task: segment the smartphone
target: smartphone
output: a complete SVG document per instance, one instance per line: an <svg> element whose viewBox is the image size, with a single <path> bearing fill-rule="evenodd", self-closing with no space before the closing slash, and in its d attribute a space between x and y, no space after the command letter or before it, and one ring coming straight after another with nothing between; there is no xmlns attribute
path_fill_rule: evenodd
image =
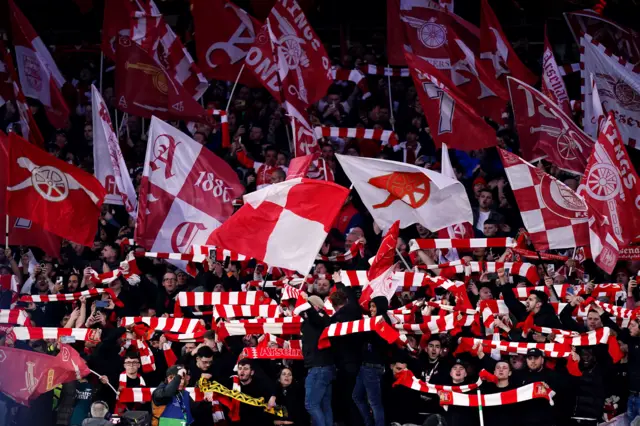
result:
<svg viewBox="0 0 640 426"><path fill-rule="evenodd" d="M61 336L60 339L60 343L67 344L71 344L76 342L76 338L73 336Z"/></svg>
<svg viewBox="0 0 640 426"><path fill-rule="evenodd" d="M29 303L24 301L17 301L15 304L16 307L19 308L27 308L29 305Z"/></svg>
<svg viewBox="0 0 640 426"><path fill-rule="evenodd" d="M109 305L110 304L106 301L97 301L96 304L96 308L107 308Z"/></svg>
<svg viewBox="0 0 640 426"><path fill-rule="evenodd" d="M583 276L583 282L586 284L590 282L590 275L586 273L584 273Z"/></svg>
<svg viewBox="0 0 640 426"><path fill-rule="evenodd" d="M547 265L547 273L549 276L553 276L555 272L555 265L551 264Z"/></svg>

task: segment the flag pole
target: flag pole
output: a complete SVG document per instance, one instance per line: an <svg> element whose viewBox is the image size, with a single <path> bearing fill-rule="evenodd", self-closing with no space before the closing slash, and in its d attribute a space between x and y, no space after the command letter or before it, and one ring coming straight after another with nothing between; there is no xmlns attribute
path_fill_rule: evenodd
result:
<svg viewBox="0 0 640 426"><path fill-rule="evenodd" d="M119 127L118 124L118 117L117 108L114 109L115 121L115 131L118 132ZM116 134L119 143L119 134L117 132Z"/></svg>
<svg viewBox="0 0 640 426"><path fill-rule="evenodd" d="M6 220L5 221L5 248L6 250L9 246L9 216L7 213L5 216Z"/></svg>
<svg viewBox="0 0 640 426"><path fill-rule="evenodd" d="M479 412L480 426L484 426L483 410L482 401L482 397L479 387L477 390L478 406Z"/></svg>
<svg viewBox="0 0 640 426"><path fill-rule="evenodd" d="M237 76L233 86L232 89L227 105L225 110L228 112L229 110L232 99L238 83L242 73L245 67L245 63L244 62Z"/></svg>
<svg viewBox="0 0 640 426"><path fill-rule="evenodd" d="M116 395L116 396L120 393L107 381L106 385L107 385L113 390ZM97 376L99 378L103 376L93 370L90 369L89 371L93 374Z"/></svg>
<svg viewBox="0 0 640 426"><path fill-rule="evenodd" d="M393 105L391 89L391 72L389 72L387 76L388 83L388 87L389 103L390 103L389 107L390 117L391 117L390 121L392 128L393 131L395 131L395 122L393 109ZM389 63L388 65L388 69L391 70Z"/></svg>
<svg viewBox="0 0 640 426"><path fill-rule="evenodd" d="M102 94L102 90L103 86L102 87L103 81L103 69L104 57L104 53L101 49L100 64L99 84L99 89L101 94Z"/></svg>
<svg viewBox="0 0 640 426"><path fill-rule="evenodd" d="M411 271L412 269L408 264L397 247L395 248L396 252L400 258L406 268L407 271Z"/></svg>

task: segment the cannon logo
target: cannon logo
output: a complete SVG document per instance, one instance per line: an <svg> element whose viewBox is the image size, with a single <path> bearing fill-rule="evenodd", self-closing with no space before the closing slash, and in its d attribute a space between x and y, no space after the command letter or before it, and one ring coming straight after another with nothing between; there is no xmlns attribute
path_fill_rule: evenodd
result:
<svg viewBox="0 0 640 426"><path fill-rule="evenodd" d="M380 176L369 179L368 183L375 187L388 191L389 195L385 201L372 207L376 209L387 207L397 200L401 201L415 209L422 207L428 201L430 193L430 180L424 173L398 172L394 172L387 175Z"/></svg>

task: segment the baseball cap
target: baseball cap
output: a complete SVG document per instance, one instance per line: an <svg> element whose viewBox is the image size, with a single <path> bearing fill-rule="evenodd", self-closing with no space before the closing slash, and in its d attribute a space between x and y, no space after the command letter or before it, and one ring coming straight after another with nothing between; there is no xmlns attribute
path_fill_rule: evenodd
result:
<svg viewBox="0 0 640 426"><path fill-rule="evenodd" d="M529 357L531 356L536 357L541 357L543 356L543 352L539 349L535 348L531 348L527 351L526 356Z"/></svg>

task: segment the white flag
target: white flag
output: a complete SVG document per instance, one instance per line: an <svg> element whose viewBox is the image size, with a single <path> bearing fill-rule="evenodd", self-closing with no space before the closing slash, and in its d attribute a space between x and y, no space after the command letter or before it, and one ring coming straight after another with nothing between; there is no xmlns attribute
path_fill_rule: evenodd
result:
<svg viewBox="0 0 640 426"><path fill-rule="evenodd" d="M117 137L113 129L111 121L107 107L98 90L92 84L92 108L94 165L95 175L107 191L107 195L105 199L105 204L124 205L128 213L135 218L137 214L137 205L136 192L120 149Z"/></svg>
<svg viewBox="0 0 640 426"><path fill-rule="evenodd" d="M583 124L585 132L593 137L597 138L599 112L594 109L595 103L593 97L596 92L600 99L599 105L604 105L607 111L614 113L624 144L636 148L640 148L640 74L633 65L607 51L604 46L592 40L591 36L585 34L581 41L581 61L584 65L581 71L584 115ZM592 73L598 89L594 94L590 78Z"/></svg>
<svg viewBox="0 0 640 426"><path fill-rule="evenodd" d="M598 123L598 133L602 129L605 118L605 113L603 109L599 94L597 84L594 76L591 72L590 76L590 80L591 86L593 115ZM598 135L595 135L597 140Z"/></svg>
<svg viewBox="0 0 640 426"><path fill-rule="evenodd" d="M400 220L400 228L405 228L415 223L419 223L432 231L436 231L451 225L466 222L473 222L472 210L464 187L460 182L433 171L409 164L386 160L363 158L341 155L336 155L344 170L378 225L387 231L396 220Z"/></svg>

